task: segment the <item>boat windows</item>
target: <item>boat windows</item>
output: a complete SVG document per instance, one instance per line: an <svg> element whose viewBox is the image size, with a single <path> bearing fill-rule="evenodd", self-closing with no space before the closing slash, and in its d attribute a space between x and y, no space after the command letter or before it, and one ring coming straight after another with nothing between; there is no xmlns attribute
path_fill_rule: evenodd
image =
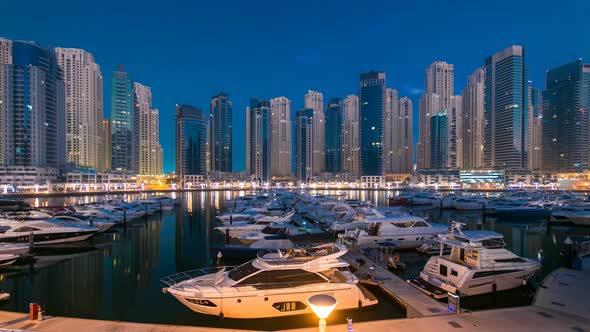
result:
<svg viewBox="0 0 590 332"><path fill-rule="evenodd" d="M520 272L523 270L495 270L493 271L484 271L476 272L473 276L474 279L500 275L518 272Z"/></svg>
<svg viewBox="0 0 590 332"><path fill-rule="evenodd" d="M235 281L238 281L258 271L259 269L253 266L251 261L241 265L231 270L228 275L229 278Z"/></svg>
<svg viewBox="0 0 590 332"><path fill-rule="evenodd" d="M12 228L8 226L0 226L0 233L4 233Z"/></svg>
<svg viewBox="0 0 590 332"><path fill-rule="evenodd" d="M14 232L28 232L37 231L40 229L28 226L24 226L14 230Z"/></svg>
<svg viewBox="0 0 590 332"><path fill-rule="evenodd" d="M326 279L314 273L298 269L292 270L274 270L262 271L250 277L239 283L240 286L251 285L258 289L266 289L281 288L294 287L309 284L326 282Z"/></svg>
<svg viewBox="0 0 590 332"><path fill-rule="evenodd" d="M492 239L487 239L482 241L482 244L484 248L489 249L497 249L504 248L506 244L505 243L502 238L490 238Z"/></svg>
<svg viewBox="0 0 590 332"><path fill-rule="evenodd" d="M425 222L421 221L418 221L414 223L413 227L428 227L428 226Z"/></svg>
<svg viewBox="0 0 590 332"><path fill-rule="evenodd" d="M501 259L496 259L495 262L510 263L515 263L526 262L525 260L519 257L513 257L515 258Z"/></svg>
<svg viewBox="0 0 590 332"><path fill-rule="evenodd" d="M303 310L307 308L307 305L301 302L297 301L294 301L290 302L283 302L273 303L273 307L278 310L282 312L290 311Z"/></svg>
<svg viewBox="0 0 590 332"><path fill-rule="evenodd" d="M442 263L439 268L439 274L446 277L448 272L448 269L446 265L442 265Z"/></svg>
<svg viewBox="0 0 590 332"><path fill-rule="evenodd" d="M396 222L391 224L393 225L400 228L410 228L415 223L412 221L408 221L404 222Z"/></svg>
<svg viewBox="0 0 590 332"><path fill-rule="evenodd" d="M214 303L208 300L204 300L196 299L185 298L185 300L193 304L194 304L211 307L216 307L218 306Z"/></svg>

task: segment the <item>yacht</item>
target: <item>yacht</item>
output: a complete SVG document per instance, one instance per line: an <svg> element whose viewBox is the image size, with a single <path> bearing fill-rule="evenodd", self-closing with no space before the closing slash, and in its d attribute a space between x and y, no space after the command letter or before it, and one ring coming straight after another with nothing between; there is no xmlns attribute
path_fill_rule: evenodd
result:
<svg viewBox="0 0 590 332"><path fill-rule="evenodd" d="M3 219L5 220L0 220L0 243L29 243L31 233L33 236L33 242L36 244L53 244L69 242L82 241L87 239L99 231L95 226L89 226L67 222L55 222L38 220L34 221L16 221Z"/></svg>
<svg viewBox="0 0 590 332"><path fill-rule="evenodd" d="M328 230L333 233L344 232L348 230L365 229L371 220L373 220L385 218L385 215L380 211L375 208L358 208L355 214L351 218L343 219L335 219L329 224Z"/></svg>
<svg viewBox="0 0 590 332"><path fill-rule="evenodd" d="M242 234L235 237L240 241L244 243L249 243L263 239L268 236L277 236L292 237L306 234L307 233L306 229L289 224L272 224L267 226L260 230Z"/></svg>
<svg viewBox="0 0 590 332"><path fill-rule="evenodd" d="M305 249L293 249L264 255L230 270L221 267L217 272L194 277L190 274L203 274L211 271L194 271L168 277L161 280L169 286L165 290L176 298L183 304L195 312L222 317L244 319L280 317L312 313L307 301L311 296L319 294L330 294L338 301L335 310L356 309L377 304L378 300L358 283L358 278L348 270L349 264L339 258L347 252L347 247L327 244Z"/></svg>
<svg viewBox="0 0 590 332"><path fill-rule="evenodd" d="M290 240L282 236L266 236L265 238L256 241L248 245L225 245L214 247L221 252L223 257L242 258L254 258L260 251L281 250L287 250L295 247L294 243Z"/></svg>
<svg viewBox="0 0 590 332"><path fill-rule="evenodd" d="M46 221L55 223L66 226L73 225L93 226L97 228L100 233L104 232L113 227L116 223L107 219L103 219L91 217L83 218L78 218L71 216L64 215L62 216L57 216Z"/></svg>
<svg viewBox="0 0 590 332"><path fill-rule="evenodd" d="M429 259L419 277L408 282L421 291L438 299L446 298L448 292L465 296L470 296L511 289L521 286L541 268L540 262L518 256L506 249L502 234L490 231L461 231L460 224L455 224L450 234L439 236L440 248L440 254ZM450 254L443 253L444 246L451 246Z"/></svg>
<svg viewBox="0 0 590 332"><path fill-rule="evenodd" d="M399 248L415 248L431 240L436 238L438 234L443 234L448 233L448 229L445 225L429 222L420 217L407 214L401 214L399 215L370 221L366 230L359 230L347 233L346 236L353 239L360 247L377 247L385 244L389 245L393 245Z"/></svg>
<svg viewBox="0 0 590 332"><path fill-rule="evenodd" d="M270 225L275 224L275 221L257 220L252 220L247 222L236 222L231 225L215 227L215 229L225 234L229 234L229 236L235 238L247 234L261 231Z"/></svg>

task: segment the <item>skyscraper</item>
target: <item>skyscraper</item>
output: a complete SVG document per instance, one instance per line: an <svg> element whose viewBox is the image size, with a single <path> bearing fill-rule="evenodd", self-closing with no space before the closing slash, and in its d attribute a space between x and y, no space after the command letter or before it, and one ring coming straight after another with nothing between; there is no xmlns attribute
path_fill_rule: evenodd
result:
<svg viewBox="0 0 590 332"><path fill-rule="evenodd" d="M163 173L162 156L162 149L159 140L159 111L152 108L152 97L151 88L136 82L133 83L134 109L133 144L136 148L134 150L135 155L133 159L135 164L133 172L141 175L160 175Z"/></svg>
<svg viewBox="0 0 590 332"><path fill-rule="evenodd" d="M342 172L342 136L343 114L343 103L341 98L332 98L326 106L325 119L325 171L336 173Z"/></svg>
<svg viewBox="0 0 590 332"><path fill-rule="evenodd" d="M271 152L271 113L269 101L256 99L251 99L250 104L246 112L246 152L247 156L246 165L247 169L252 175L253 179L262 183L270 182L271 176L271 161L272 157Z"/></svg>
<svg viewBox="0 0 590 332"><path fill-rule="evenodd" d="M397 118L394 124L393 130L394 136L394 156L392 166L392 173L411 173L413 170L414 161L413 126L413 105L411 100L407 96L399 99L398 113L394 113L394 118Z"/></svg>
<svg viewBox="0 0 590 332"><path fill-rule="evenodd" d="M463 134L463 168L470 169L480 169L484 167L483 153L484 145L484 92L485 68L478 68L468 79L467 85L462 92Z"/></svg>
<svg viewBox="0 0 590 332"><path fill-rule="evenodd" d="M584 64L581 59L571 62L550 70L546 74L546 89L542 94L543 107L542 112L542 124L543 146L542 156L544 170L559 171L582 171L590 168L590 130L589 126L590 116L590 64Z"/></svg>
<svg viewBox="0 0 590 332"><path fill-rule="evenodd" d="M54 52L33 42L19 41L8 42L4 39L0 41L2 67L0 80L2 84L2 90L0 94L2 123L2 166L24 166L50 168L56 169L65 167L65 96L62 74L56 61Z"/></svg>
<svg viewBox="0 0 590 332"><path fill-rule="evenodd" d="M382 152L383 139L382 126L383 118L385 111L385 94L386 76L384 72L371 72L360 74L360 175L382 175L383 171Z"/></svg>
<svg viewBox="0 0 590 332"><path fill-rule="evenodd" d="M4 38L0 38L0 133L4 133L4 118L2 113L3 107L2 108L3 88L3 83L2 74L4 65L12 65L12 41ZM5 144L3 134L0 134L0 164L3 164L4 148Z"/></svg>
<svg viewBox="0 0 590 332"><path fill-rule="evenodd" d="M448 149L448 117L445 111L441 111L430 117L430 144L431 148L430 151L431 169L435 169L439 170L448 168L448 156L449 158Z"/></svg>
<svg viewBox="0 0 590 332"><path fill-rule="evenodd" d="M451 169L459 169L462 167L463 159L463 148L462 125L462 97L459 95L455 96L451 96L450 105L447 111L447 131L448 129L447 137L448 141L447 146L447 163L448 163L447 167Z"/></svg>
<svg viewBox="0 0 590 332"><path fill-rule="evenodd" d="M394 89L386 89L385 94L386 94L385 103L385 111L383 115L383 173L394 173L394 163L396 159L396 146L398 143L397 138L398 140L396 129L399 125L397 122L399 121L399 98L398 91Z"/></svg>
<svg viewBox="0 0 590 332"><path fill-rule="evenodd" d="M112 76L111 83L111 141L112 145L111 156L111 167L113 171L132 173L136 172L134 159L136 146L133 143L133 127L135 118L134 114L133 95L133 82L131 76L125 70L124 65L119 65Z"/></svg>
<svg viewBox="0 0 590 332"><path fill-rule="evenodd" d="M314 109L304 109L296 112L295 135L295 174L298 181L302 183L307 183L311 180L313 175L312 172L313 165L312 161L313 155L313 151L312 147L313 141L313 123Z"/></svg>
<svg viewBox="0 0 590 332"><path fill-rule="evenodd" d="M103 79L99 65L95 61L93 55L84 50L72 48L55 48L56 59L64 76L66 101L66 151L67 161L77 167L89 168L101 171L105 171L105 163L101 153L104 149L102 130L103 110Z"/></svg>
<svg viewBox="0 0 590 332"><path fill-rule="evenodd" d="M104 119L103 122L102 134L103 136L103 152L102 156L104 160L104 170L110 173L111 167L111 146L112 148L111 139L111 123L110 119Z"/></svg>
<svg viewBox="0 0 590 332"><path fill-rule="evenodd" d="M210 105L209 140L209 147L210 171L232 172L232 103L229 97L226 93L220 93L212 98Z"/></svg>
<svg viewBox="0 0 590 332"><path fill-rule="evenodd" d="M320 92L309 90L305 97L305 109L313 109L313 126L312 159L312 174L316 175L323 172L325 169L325 117L323 109L323 94Z"/></svg>
<svg viewBox="0 0 590 332"><path fill-rule="evenodd" d="M271 176L275 177L284 178L291 176L292 146L292 134L291 111L291 101L285 97L278 97L270 100L271 118L271 168Z"/></svg>
<svg viewBox="0 0 590 332"><path fill-rule="evenodd" d="M207 116L199 109L189 105L176 105L175 121L176 125L175 136L176 168L176 174L180 179L185 175L206 175L206 148Z"/></svg>
<svg viewBox="0 0 590 332"><path fill-rule="evenodd" d="M342 140L342 153L343 171L349 173L356 175L359 175L359 146L360 142L359 133L359 98L355 95L348 95L343 102L343 106L344 110L343 115Z"/></svg>
<svg viewBox="0 0 590 332"><path fill-rule="evenodd" d="M513 45L485 59L484 108L485 121L484 140L484 162L487 167L502 169L527 169L526 123L527 91L525 72L524 47Z"/></svg>
<svg viewBox="0 0 590 332"><path fill-rule="evenodd" d="M528 166L529 170L538 170L542 169L542 123L543 119L542 112L542 95L540 89L539 89L530 85L528 87L528 121L529 125L528 136L529 134L528 143Z"/></svg>
<svg viewBox="0 0 590 332"><path fill-rule="evenodd" d="M426 69L425 82L425 93L420 97L419 112L419 134L417 164L418 169L427 169L431 168L430 161L430 117L436 114L440 111L449 109L454 90L454 65L443 61L435 61Z"/></svg>

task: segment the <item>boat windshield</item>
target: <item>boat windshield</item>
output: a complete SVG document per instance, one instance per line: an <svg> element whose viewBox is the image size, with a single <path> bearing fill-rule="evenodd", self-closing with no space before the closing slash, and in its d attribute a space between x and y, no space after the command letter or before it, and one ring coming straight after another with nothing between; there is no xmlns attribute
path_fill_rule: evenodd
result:
<svg viewBox="0 0 590 332"><path fill-rule="evenodd" d="M235 268L230 271L228 275L229 278L235 281L238 281L260 270L252 265L252 261L250 261Z"/></svg>

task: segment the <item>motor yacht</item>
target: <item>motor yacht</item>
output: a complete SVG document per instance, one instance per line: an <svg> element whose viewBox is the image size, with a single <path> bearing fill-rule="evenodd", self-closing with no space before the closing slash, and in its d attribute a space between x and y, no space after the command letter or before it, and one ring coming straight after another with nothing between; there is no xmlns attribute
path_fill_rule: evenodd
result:
<svg viewBox="0 0 590 332"><path fill-rule="evenodd" d="M490 231L460 231L461 224L455 224L450 234L446 235L441 235L438 239L440 243L440 255L430 258L418 278L408 281L414 286L421 291L436 298L446 298L448 292L465 296L470 296L511 289L521 286L541 268L540 262L517 256L505 248L503 235ZM443 250L445 246L451 246L451 254L445 254Z"/></svg>
<svg viewBox="0 0 590 332"><path fill-rule="evenodd" d="M74 224L79 224L79 225L95 227L98 229L98 232L104 232L116 225L116 222L111 221L107 219L103 219L91 217L83 218L75 218L77 217L62 215L64 216L57 216L47 221L55 223L66 226Z"/></svg>
<svg viewBox="0 0 590 332"><path fill-rule="evenodd" d="M448 233L448 227L444 225L431 222L417 216L406 214L398 215L380 219L375 219L369 222L366 230L359 230L346 233L346 237L351 238L361 247L377 247L387 243L395 246L399 248L415 248L432 239L436 238L438 234L444 234Z"/></svg>
<svg viewBox="0 0 590 332"><path fill-rule="evenodd" d="M82 241L87 239L99 231L95 226L89 226L62 221L63 222L55 222L38 220L34 221L16 221L3 219L5 220L0 220L0 243L28 243L32 233L34 244L53 244L69 242Z"/></svg>
<svg viewBox="0 0 590 332"><path fill-rule="evenodd" d="M259 232L266 228L268 225L277 224L273 221L259 220L252 220L247 222L236 222L235 224L223 226L215 227L215 229L226 234L233 238L236 238L242 235L250 233Z"/></svg>
<svg viewBox="0 0 590 332"><path fill-rule="evenodd" d="M305 249L293 249L264 255L232 269L220 268L216 272L206 271L193 271L165 278L161 280L168 285L167 291L183 304L195 312L223 317L245 319L279 317L312 313L307 301L311 296L319 294L330 294L338 301L335 310L356 309L377 304L378 300L358 283L358 278L348 270L348 263L339 258L347 252L346 247L329 244Z"/></svg>

